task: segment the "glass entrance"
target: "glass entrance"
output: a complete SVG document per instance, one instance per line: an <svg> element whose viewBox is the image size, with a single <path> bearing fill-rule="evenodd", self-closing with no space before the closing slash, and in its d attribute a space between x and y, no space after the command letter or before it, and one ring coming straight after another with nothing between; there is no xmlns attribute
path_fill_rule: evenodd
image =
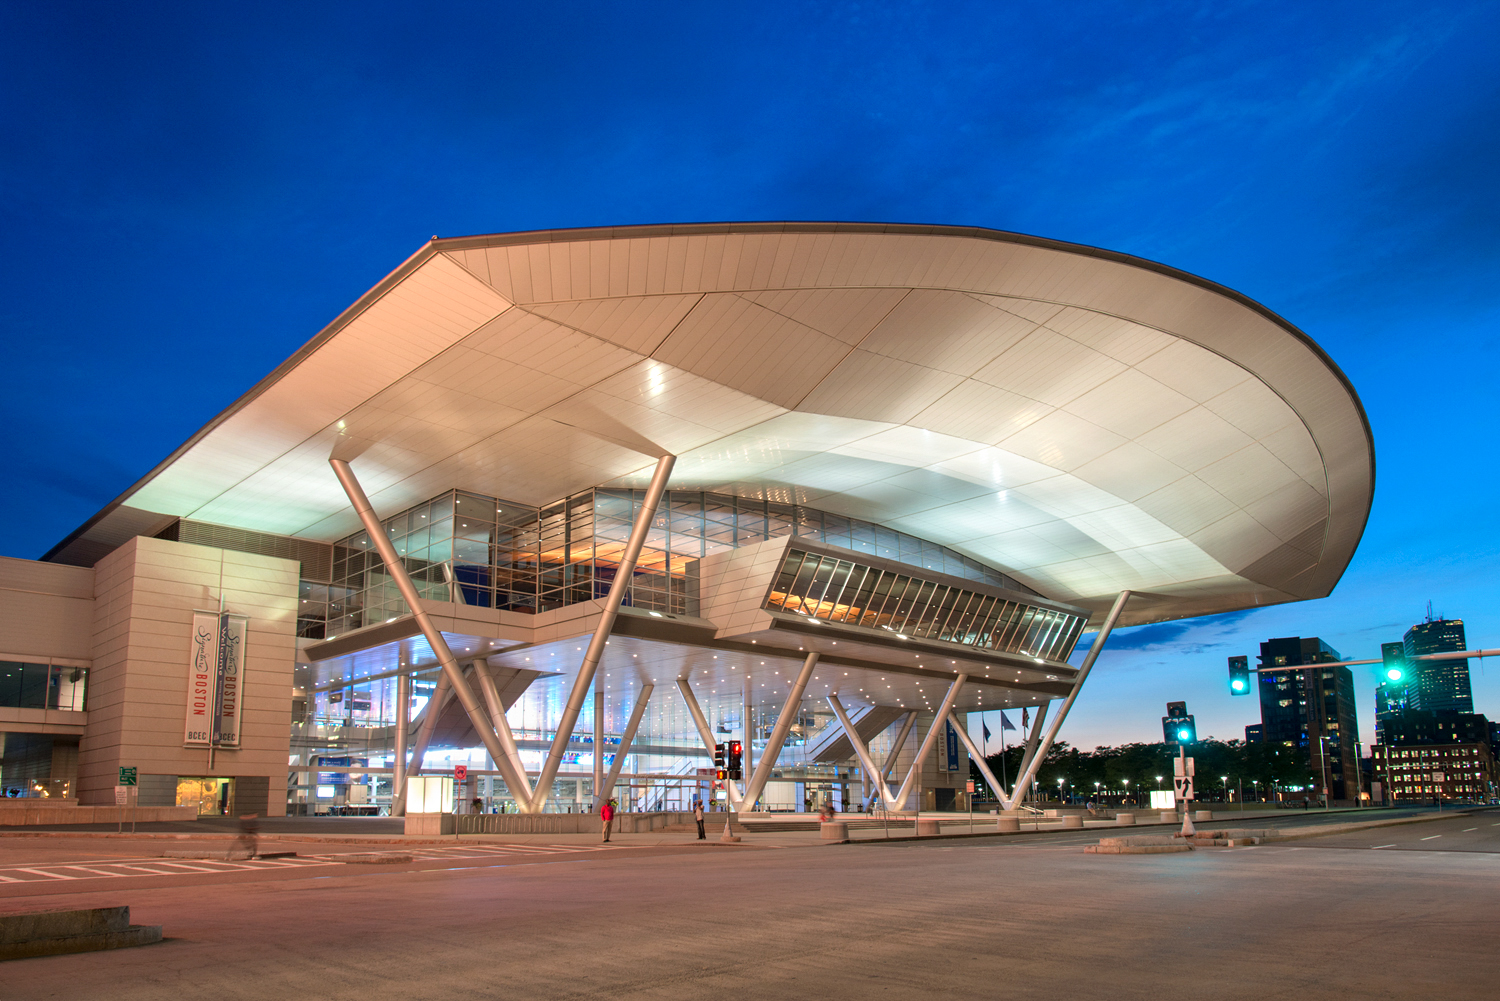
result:
<svg viewBox="0 0 1500 1001"><path fill-rule="evenodd" d="M177 806L196 806L198 816L232 816L234 807L233 794L234 780L230 778L208 777L179 777L177 783L176 802Z"/></svg>

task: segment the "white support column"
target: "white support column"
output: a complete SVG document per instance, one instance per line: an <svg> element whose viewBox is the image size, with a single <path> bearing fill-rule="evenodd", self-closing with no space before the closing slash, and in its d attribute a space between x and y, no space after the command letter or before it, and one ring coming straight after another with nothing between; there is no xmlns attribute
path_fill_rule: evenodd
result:
<svg viewBox="0 0 1500 1001"><path fill-rule="evenodd" d="M1036 708L1036 714L1031 726L1023 753L1023 757L1018 767L1018 783L1020 777L1026 770L1034 756L1038 745L1046 713L1050 705L1050 701ZM1013 808L1022 804L1022 800L1016 799L1013 792L1010 802Z"/></svg>
<svg viewBox="0 0 1500 1001"><path fill-rule="evenodd" d="M603 759L604 755L604 740L605 702L603 688L603 675L596 671L592 690L593 704L591 735L593 747L591 780L593 789L592 798L595 812L601 808L607 797L602 791L604 775Z"/></svg>
<svg viewBox="0 0 1500 1001"><path fill-rule="evenodd" d="M1041 763L1046 757L1061 726L1077 697L1108 637L1131 595L1131 591L1125 590L1120 593L1106 617L1075 679L1073 687L1055 716L1042 743L1033 755L1022 775L1017 782L1011 798L1013 802L1021 802Z"/></svg>
<svg viewBox="0 0 1500 1001"><path fill-rule="evenodd" d="M635 566L673 468L676 456L664 455L659 459L606 599L605 605L560 720L557 731L537 780L532 812L538 812L550 790L567 748L586 697L592 685L609 636L632 577Z"/></svg>
<svg viewBox="0 0 1500 1001"><path fill-rule="evenodd" d="M639 725L654 689L653 685L645 684L637 699L615 755L607 776L603 781L602 792L596 787L595 800L602 803L611 794L621 772L626 757L629 753Z"/></svg>
<svg viewBox="0 0 1500 1001"><path fill-rule="evenodd" d="M451 687L446 673L440 673L434 690L422 712L412 750L411 760L403 775L401 787L395 791L392 808L392 816L404 816L407 780L411 775L420 774L425 754L435 731L437 720L451 695Z"/></svg>
<svg viewBox="0 0 1500 1001"><path fill-rule="evenodd" d="M959 674L951 685L935 717L935 721L924 739L905 780L895 798L898 809L904 805L914 784L919 782L925 759L931 751L941 727L945 724L948 715L967 678L966 674ZM916 811L920 813L921 805L919 800Z"/></svg>
<svg viewBox="0 0 1500 1001"><path fill-rule="evenodd" d="M481 658L473 661L473 668L500 743L506 756L495 761L497 770L501 772L509 790L519 809L523 809L533 800L532 792L518 748L508 722L503 704L486 661Z"/></svg>
<svg viewBox="0 0 1500 1001"><path fill-rule="evenodd" d="M1003 790L1003 786L998 782L979 748L975 746L964 725L960 723L955 714L950 712L949 719L959 738L966 748L982 774L999 799L1003 809L1011 809L1013 800L1007 799Z"/></svg>
<svg viewBox="0 0 1500 1001"><path fill-rule="evenodd" d="M742 714L742 732L743 736L742 759L742 767L745 775L754 777L754 766L752 750L752 684L747 671L743 691ZM755 800L748 800L749 809L754 810Z"/></svg>
<svg viewBox="0 0 1500 1001"><path fill-rule="evenodd" d="M425 610L420 596L348 462L332 457L330 463L372 543L380 554L386 568L411 611L413 617L437 658L457 697L491 757L498 762L504 753L485 712L464 678L463 673L445 639Z"/></svg>
<svg viewBox="0 0 1500 1001"><path fill-rule="evenodd" d="M883 776L876 769L868 748L858 734L854 726L837 696L830 693L827 699L856 753L867 776L871 776L871 783L886 809L892 808L894 803Z"/></svg>
<svg viewBox="0 0 1500 1001"><path fill-rule="evenodd" d="M406 781L406 760L409 738L411 691L411 678L404 668L397 678L394 751L393 755L391 815L396 816L404 814L404 802L400 804L403 809L397 813L398 798L405 800L400 794L404 789Z"/></svg>
<svg viewBox="0 0 1500 1001"><path fill-rule="evenodd" d="M880 778L884 783L889 781L890 773L897 763L898 757L914 726L917 714L914 709L906 714L902 727L887 756L884 767L880 773Z"/></svg>
<svg viewBox="0 0 1500 1001"><path fill-rule="evenodd" d="M756 769L745 789L743 802L751 809L762 793L781 750L785 739L794 722L807 685L820 656L817 651L807 654L802 668L791 689Z"/></svg>
<svg viewBox="0 0 1500 1001"><path fill-rule="evenodd" d="M677 685L703 741L711 762L718 742L691 688L687 679L678 679ZM740 799L738 791L733 782L726 779L725 784L729 806L735 813L740 811Z"/></svg>

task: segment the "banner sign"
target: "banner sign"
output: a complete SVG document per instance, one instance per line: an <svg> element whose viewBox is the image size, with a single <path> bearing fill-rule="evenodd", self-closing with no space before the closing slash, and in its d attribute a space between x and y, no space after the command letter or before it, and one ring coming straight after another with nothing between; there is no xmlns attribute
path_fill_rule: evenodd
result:
<svg viewBox="0 0 1500 1001"><path fill-rule="evenodd" d="M248 616L195 610L192 620L184 742L184 746L204 746L237 747L239 743L239 724L245 641L248 631Z"/></svg>
<svg viewBox="0 0 1500 1001"><path fill-rule="evenodd" d="M945 725L946 765L945 771L956 772L960 769L959 742L957 734L953 727L952 722L948 721Z"/></svg>

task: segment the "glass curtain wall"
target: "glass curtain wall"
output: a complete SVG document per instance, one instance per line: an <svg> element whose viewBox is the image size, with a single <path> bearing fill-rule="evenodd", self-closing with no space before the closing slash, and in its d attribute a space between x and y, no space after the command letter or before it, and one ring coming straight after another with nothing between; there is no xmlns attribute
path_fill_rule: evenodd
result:
<svg viewBox="0 0 1500 1001"><path fill-rule="evenodd" d="M833 556L809 553L793 548L789 551L765 604L768 609L800 613L819 620L885 630L901 634L1061 661L1067 659L1087 620L1082 616L924 579L918 576L866 566Z"/></svg>
<svg viewBox="0 0 1500 1001"><path fill-rule="evenodd" d="M385 529L420 593L432 599L531 613L606 596L613 580L645 491L603 488L586 491L538 509L456 489L384 521ZM625 603L645 609L688 615L697 614L697 562L707 555L775 538L797 536L958 577L1029 593L1031 589L1005 574L945 547L870 523L802 506L695 491L669 491L661 504L635 569ZM333 635L406 615L407 609L368 536L362 531L335 544L332 585L305 584L299 628L303 635Z"/></svg>

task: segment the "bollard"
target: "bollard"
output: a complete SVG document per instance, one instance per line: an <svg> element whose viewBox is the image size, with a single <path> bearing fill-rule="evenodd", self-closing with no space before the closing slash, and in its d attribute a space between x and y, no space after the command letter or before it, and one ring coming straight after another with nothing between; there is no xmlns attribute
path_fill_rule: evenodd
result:
<svg viewBox="0 0 1500 1001"><path fill-rule="evenodd" d="M1208 822L1213 820L1213 814L1211 810L1199 810L1194 813L1194 820L1198 822Z"/></svg>
<svg viewBox="0 0 1500 1001"><path fill-rule="evenodd" d="M932 836L940 834L940 824L937 819L923 818L916 821L916 834L919 836Z"/></svg>
<svg viewBox="0 0 1500 1001"><path fill-rule="evenodd" d="M848 824L840 820L820 823L820 832L822 840L829 841L844 842L848 840Z"/></svg>
<svg viewBox="0 0 1500 1001"><path fill-rule="evenodd" d="M1080 815L1069 815L1062 818L1063 822L1063 829L1080 829L1084 827L1083 817Z"/></svg>
<svg viewBox="0 0 1500 1001"><path fill-rule="evenodd" d="M1177 823L1178 819L1175 810L1164 810L1160 811L1159 822L1165 824Z"/></svg>
<svg viewBox="0 0 1500 1001"><path fill-rule="evenodd" d="M1121 812L1116 814L1115 821L1118 826L1134 826L1136 822L1136 815L1132 812Z"/></svg>
<svg viewBox="0 0 1500 1001"><path fill-rule="evenodd" d="M1019 833L1020 829L1020 820L1018 817L1002 815L998 817L997 826L998 833Z"/></svg>

